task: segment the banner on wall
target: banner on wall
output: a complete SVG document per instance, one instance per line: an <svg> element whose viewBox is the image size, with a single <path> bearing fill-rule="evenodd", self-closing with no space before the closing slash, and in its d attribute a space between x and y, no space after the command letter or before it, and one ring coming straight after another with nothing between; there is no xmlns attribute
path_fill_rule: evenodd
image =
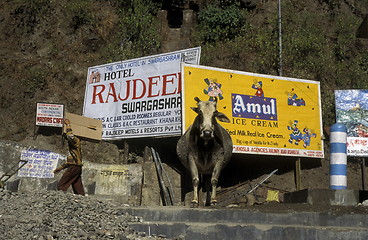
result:
<svg viewBox="0 0 368 240"><path fill-rule="evenodd" d="M344 124L347 128L347 156L368 156L368 90L335 90L336 122Z"/></svg>
<svg viewBox="0 0 368 240"><path fill-rule="evenodd" d="M163 54L156 55L91 67L88 70L84 103L83 116L101 120L103 130L102 139L107 140L144 137L159 137L180 135L181 131L181 64L182 62L194 64L199 64L201 48L197 47Z"/></svg>
<svg viewBox="0 0 368 240"><path fill-rule="evenodd" d="M57 166L59 158L61 157L60 154L54 153L50 151L46 150L30 149L32 150L23 150L21 153L21 160L28 161L22 168L18 170L18 177L25 177L46 178L54 178L54 174L53 171Z"/></svg>
<svg viewBox="0 0 368 240"><path fill-rule="evenodd" d="M316 158L324 158L322 138L322 124L319 82L307 80L265 75L187 64L183 64L183 94L183 132L189 127L197 114L189 108L197 105L193 97L199 97L202 101L218 98L218 111L225 113L231 121L230 123L219 122L231 135L233 142L233 152L240 153L293 156Z"/></svg>

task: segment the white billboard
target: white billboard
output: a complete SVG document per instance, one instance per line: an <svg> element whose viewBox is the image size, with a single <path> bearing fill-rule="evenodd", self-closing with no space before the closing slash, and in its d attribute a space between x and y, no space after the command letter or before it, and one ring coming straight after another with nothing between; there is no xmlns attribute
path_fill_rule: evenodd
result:
<svg viewBox="0 0 368 240"><path fill-rule="evenodd" d="M182 62L194 64L199 64L201 48L197 47L168 53L150 56L107 64L88 68L83 113L84 116L101 120L103 130L102 139L107 140L129 138L174 136L181 134L181 67Z"/></svg>

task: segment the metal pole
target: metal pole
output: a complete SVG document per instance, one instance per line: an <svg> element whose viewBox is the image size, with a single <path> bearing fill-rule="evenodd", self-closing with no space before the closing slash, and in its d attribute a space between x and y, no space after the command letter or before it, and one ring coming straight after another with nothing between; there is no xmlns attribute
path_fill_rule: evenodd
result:
<svg viewBox="0 0 368 240"><path fill-rule="evenodd" d="M279 33L279 76L282 76L282 27L281 8L281 0L278 0L278 17Z"/></svg>
<svg viewBox="0 0 368 240"><path fill-rule="evenodd" d="M275 173L279 170L277 169L276 169L273 171L268 175L260 182L254 186L254 187L250 190L245 194L248 194L252 192L257 188L269 178Z"/></svg>

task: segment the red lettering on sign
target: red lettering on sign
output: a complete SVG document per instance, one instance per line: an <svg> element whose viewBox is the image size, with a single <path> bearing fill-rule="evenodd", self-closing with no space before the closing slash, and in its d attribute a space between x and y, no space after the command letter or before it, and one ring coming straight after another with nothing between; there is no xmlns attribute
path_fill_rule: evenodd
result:
<svg viewBox="0 0 368 240"><path fill-rule="evenodd" d="M156 76L148 77L148 80L138 79L127 80L118 82L114 81L109 83L109 85L97 84L99 85L93 85L91 104L114 102L120 101L124 101L128 99L140 99L144 97L148 98L175 94L179 94L181 91L181 73L173 73L171 74L167 74L160 76Z"/></svg>
<svg viewBox="0 0 368 240"><path fill-rule="evenodd" d="M161 91L157 91L157 94L153 95L152 90L153 92L153 85L157 86L158 84L158 80L159 82L160 78L159 76L155 76L153 77L149 77L148 80L149 78L148 89L148 96L146 97L154 97L159 96L160 92Z"/></svg>
<svg viewBox="0 0 368 240"><path fill-rule="evenodd" d="M93 87L92 104L96 104L96 97L98 97L99 101L99 103L104 103L103 99L102 94L105 89L105 86L103 85L94 85ZM98 92L97 88L100 88L100 91Z"/></svg>

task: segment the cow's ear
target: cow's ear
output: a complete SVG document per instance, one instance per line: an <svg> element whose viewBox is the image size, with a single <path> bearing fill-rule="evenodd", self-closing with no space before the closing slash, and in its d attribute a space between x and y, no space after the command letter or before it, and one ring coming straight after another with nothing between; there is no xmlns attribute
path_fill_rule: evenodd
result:
<svg viewBox="0 0 368 240"><path fill-rule="evenodd" d="M215 116L219 121L223 122L230 123L230 119L223 113L219 112L217 112L216 111Z"/></svg>
<svg viewBox="0 0 368 240"><path fill-rule="evenodd" d="M195 111L198 115L199 111L199 108L195 107L191 107L192 110Z"/></svg>

